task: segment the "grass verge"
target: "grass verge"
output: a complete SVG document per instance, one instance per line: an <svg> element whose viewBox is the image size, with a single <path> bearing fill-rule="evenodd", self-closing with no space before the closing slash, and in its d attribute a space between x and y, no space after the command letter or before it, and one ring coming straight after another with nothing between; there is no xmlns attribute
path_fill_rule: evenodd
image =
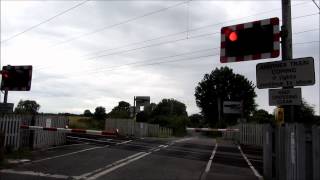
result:
<svg viewBox="0 0 320 180"><path fill-rule="evenodd" d="M86 129L99 130L103 130L104 128L105 121L103 120L98 120L93 118L81 116L69 116L69 128Z"/></svg>

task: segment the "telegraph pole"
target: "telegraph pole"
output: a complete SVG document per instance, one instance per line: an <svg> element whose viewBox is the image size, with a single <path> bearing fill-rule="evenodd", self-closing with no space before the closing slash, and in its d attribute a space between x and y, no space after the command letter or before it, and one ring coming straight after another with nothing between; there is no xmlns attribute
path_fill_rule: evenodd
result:
<svg viewBox="0 0 320 180"><path fill-rule="evenodd" d="M283 62L285 60L291 60L293 59L292 46L292 33L291 6L291 0L282 0L282 17L281 36L281 42L282 58ZM290 106L284 106L284 111L285 121L289 122L293 122L294 120L294 106L292 105ZM292 87L287 87L290 88L294 88Z"/></svg>

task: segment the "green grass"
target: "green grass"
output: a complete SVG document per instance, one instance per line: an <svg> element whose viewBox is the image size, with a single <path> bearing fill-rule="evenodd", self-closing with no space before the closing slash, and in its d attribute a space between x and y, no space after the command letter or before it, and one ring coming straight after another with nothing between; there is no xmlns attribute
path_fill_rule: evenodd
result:
<svg viewBox="0 0 320 180"><path fill-rule="evenodd" d="M99 120L88 117L80 116L69 116L69 128L86 129L99 130L103 130L104 128L105 121L103 120Z"/></svg>

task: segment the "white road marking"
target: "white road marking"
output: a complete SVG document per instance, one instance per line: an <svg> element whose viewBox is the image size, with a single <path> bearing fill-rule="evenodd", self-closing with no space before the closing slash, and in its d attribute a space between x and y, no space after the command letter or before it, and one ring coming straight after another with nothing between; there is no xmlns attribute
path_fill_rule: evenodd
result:
<svg viewBox="0 0 320 180"><path fill-rule="evenodd" d="M191 137L189 138L185 138L173 141L175 142L173 143L177 143L190 140L194 138Z"/></svg>
<svg viewBox="0 0 320 180"><path fill-rule="evenodd" d="M55 174L48 174L39 172L27 171L16 171L12 169L2 169L4 170L0 170L1 173L17 174L20 175L28 175L32 176L45 177L61 179L68 179L69 177L70 176Z"/></svg>
<svg viewBox="0 0 320 180"><path fill-rule="evenodd" d="M210 170L213 159L217 149L218 145L218 143L216 143L215 148L213 150L208 162L206 167L205 171L207 174Z"/></svg>
<svg viewBox="0 0 320 180"><path fill-rule="evenodd" d="M121 143L116 143L116 145L119 145L128 143L134 140L127 140L129 141L119 142Z"/></svg>
<svg viewBox="0 0 320 180"><path fill-rule="evenodd" d="M152 148L148 151L153 151L158 148L155 147L153 148Z"/></svg>
<svg viewBox="0 0 320 180"><path fill-rule="evenodd" d="M105 142L103 143L107 142L105 143L110 143L110 140L109 139L105 140L98 140L94 139L86 138L77 137L67 136L68 138L75 139L83 140L87 140L95 142Z"/></svg>
<svg viewBox="0 0 320 180"><path fill-rule="evenodd" d="M36 163L48 160L55 159L61 157L63 157L76 154L83 152L88 151L95 149L104 148L104 147L108 147L109 145L101 147L95 147L82 150L69 153L61 155L50 157L38 160L32 161L29 163L27 163L25 164Z"/></svg>
<svg viewBox="0 0 320 180"><path fill-rule="evenodd" d="M164 145L160 145L157 147L164 147Z"/></svg>
<svg viewBox="0 0 320 180"><path fill-rule="evenodd" d="M148 155L152 153L150 152L146 153L145 151L143 154L139 156L129 160L120 164L114 166L99 173L94 175L94 176L87 178L89 180L94 180L111 172L121 167L131 163Z"/></svg>
<svg viewBox="0 0 320 180"><path fill-rule="evenodd" d="M77 179L87 179L91 180L96 179L109 173L132 162L142 158L152 153L152 152L156 152L162 149L161 148L165 148L169 146L167 145L160 145L161 147L159 148L153 148L148 151L150 152L140 152L125 158L112 163L102 168L97 169L93 171L83 174L79 176L75 176L72 178ZM131 142L133 140L128 141L124 142L125 143Z"/></svg>
<svg viewBox="0 0 320 180"><path fill-rule="evenodd" d="M135 154L134 154L125 158L119 160L107 165L108 166L103 167L87 173L83 174L79 176L75 176L72 178L79 179L88 179L86 178L94 174L109 168L111 168L111 167L126 161L133 158L145 153L146 152L140 152Z"/></svg>
<svg viewBox="0 0 320 180"><path fill-rule="evenodd" d="M72 144L57 146L44 149L41 150L44 151L54 149L66 147L73 146L83 145L87 145L89 143L80 143L76 144Z"/></svg>
<svg viewBox="0 0 320 180"><path fill-rule="evenodd" d="M251 163L247 157L243 152L240 146L238 146L238 150L239 149L241 154L246 161L249 166L253 172L254 174L257 178L262 180L263 178L259 173L254 167Z"/></svg>
<svg viewBox="0 0 320 180"><path fill-rule="evenodd" d="M32 160L26 159L9 159L7 160L9 164L13 164L24 163L29 162Z"/></svg>
<svg viewBox="0 0 320 180"><path fill-rule="evenodd" d="M210 170L214 156L217 150L218 146L218 144L216 140L215 141L215 148L214 148L207 164L205 170L202 175L201 174L200 180L206 180L207 175Z"/></svg>

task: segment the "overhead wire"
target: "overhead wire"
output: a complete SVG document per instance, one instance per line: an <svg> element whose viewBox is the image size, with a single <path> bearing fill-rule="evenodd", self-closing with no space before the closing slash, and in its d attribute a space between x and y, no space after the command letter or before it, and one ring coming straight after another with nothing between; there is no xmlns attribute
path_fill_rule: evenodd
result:
<svg viewBox="0 0 320 180"><path fill-rule="evenodd" d="M183 1L185 2L180 2L170 6L156 10L156 11L149 12L142 15L137 16L114 24L105 26L101 28L97 29L96 30L85 33L79 35L68 39L57 43L51 46L54 47L70 42L83 37L98 33L106 30L111 29L118 26L131 22L142 18L156 14L170 9L181 5L186 3L189 1Z"/></svg>
<svg viewBox="0 0 320 180"><path fill-rule="evenodd" d="M58 43L57 43L51 46L55 47L61 44L64 44L86 36L100 32L105 30L111 28L127 23L132 21L146 16L155 14L172 8L190 2L190 0L188 0L183 2L155 11L139 16L129 19L125 21L108 26L104 27L99 30L97 30L74 37ZM207 28L212 26L216 26L222 24L246 18L255 16L261 14L272 12L277 10L281 10L281 8L276 8L266 11L265 11L247 16L222 22L204 26L205 27L201 27L193 29L189 29L185 31L180 32L159 37L143 41L144 42L131 43L130 46L134 44L146 43L147 42L163 38L168 37L185 33L189 33L191 31L195 31L200 29ZM100 53L106 51L114 50L119 49L125 47L124 46L120 47L99 51L94 53ZM291 6L298 6L303 5L308 3L309 2L305 2L301 3L298 3ZM129 46L129 44L125 45L125 46ZM186 36L189 37L189 36L190 35ZM47 68L47 66L44 67Z"/></svg>
<svg viewBox="0 0 320 180"><path fill-rule="evenodd" d="M218 54L220 53L213 55L204 55L196 57L192 57L179 59L162 61L146 63L142 63L140 62L146 62L151 60L147 60L125 64L117 66L111 67L105 69L94 71L96 70L92 70L89 72L78 72L66 74L60 74L60 76L66 76L64 75L75 76L81 76L85 75L94 74L102 72L108 72L116 70L122 67L132 67L147 66L160 64L176 62L183 61L191 61L192 59L197 60L197 59L207 57L220 55ZM293 45L309 44L314 43L319 43L320 41L309 41L305 42L301 42L295 43ZM182 55L188 54L195 53L193 52L189 53L188 53L177 55L172 55L175 57L184 56ZM168 57L156 58L157 59L166 59L171 57L169 55ZM212 50L221 48L219 47L213 47ZM202 50L198 50L201 51L206 51L206 49ZM139 63L140 63L142 64L136 64Z"/></svg>
<svg viewBox="0 0 320 180"><path fill-rule="evenodd" d="M60 12L57 14L43 21L28 28L18 33L17 33L10 37L6 39L1 41L1 44L5 43L11 40L16 38L17 37L34 29L60 16L67 13L68 12L77 8L81 6L87 2L91 0L85 0L81 2L61 12Z"/></svg>
<svg viewBox="0 0 320 180"><path fill-rule="evenodd" d="M294 43L295 45L304 44L317 43L319 43L320 41L310 41L306 42L302 42Z"/></svg>
<svg viewBox="0 0 320 180"><path fill-rule="evenodd" d="M212 56L216 56L220 54L215 54L213 55L205 55L196 57L192 57L179 59L163 61L147 63L143 64L138 64L134 65L134 67L145 66L160 64L172 62L186 61L195 60L201 58L209 57ZM101 71L97 71L89 73L85 73L81 72L78 73L82 73L76 76L81 76L91 74L95 74L101 72L107 72L116 70L118 68L112 68L114 69L110 69ZM66 74L62 74L63 76Z"/></svg>
<svg viewBox="0 0 320 180"><path fill-rule="evenodd" d="M174 43L187 40L200 38L208 36L215 35L220 33L220 31L216 31L218 32L202 34L194 36L185 37L173 40L166 41L158 43L150 44L148 45L135 48L118 51L107 54L104 54L85 58L81 61L84 62L90 61L109 56L116 55L117 55L134 51L145 49L153 47L160 46L166 44ZM293 17L292 20L316 15L318 14L313 13L311 14L304 15ZM44 67L40 67L35 70L39 71L53 66L48 66Z"/></svg>
<svg viewBox="0 0 320 180"><path fill-rule="evenodd" d="M170 60L155 62L148 63L142 64L134 65L134 67L139 67L150 66L162 64L178 62L185 61L191 61L198 60L204 58L218 56L221 54L219 53L211 55L204 55L196 57L186 58L174 60ZM307 44L314 43L319 43L320 41L310 41L308 42L294 43L293 45ZM102 72L108 72L118 70L116 69L112 69L104 71L99 71L91 73L92 74L94 74ZM215 49L217 48L212 48ZM84 75L86 74L81 74Z"/></svg>
<svg viewBox="0 0 320 180"><path fill-rule="evenodd" d="M102 55L94 57L88 58L90 59L94 59L111 55L133 51L143 49L150 47L157 46L164 44L176 42L185 40L186 38L181 38L183 39L172 40L174 41L169 41L161 43L154 44L142 47L131 49L123 51L107 54ZM151 13L154 13L166 10L185 3L189 2L189 0L188 1L182 2L166 8L161 9L157 11L149 13L151 16ZM190 38L196 38L212 35L220 32L217 32L213 33L207 34L203 34L196 36ZM261 14L273 11L279 9L273 9L271 10L259 13L256 14ZM310 15L299 16L301 17L305 17L309 16L314 15L316 14L308 14ZM236 19L236 20L246 18L254 15L250 15L245 17ZM87 0L78 4L78 6L83 5ZM233 21L235 21L235 19L233 20L231 20L223 22L222 23L228 22ZM294 4L296 5L300 5L305 4L307 3L302 3L298 4ZM187 30L186 32L194 30L196 30L194 29L190 30ZM213 25L216 25L221 24L221 23L217 23ZM206 27L210 26L214 26L212 25L209 25ZM154 38L153 40L156 39L158 39L159 38ZM76 8L77 6L76 6L72 8ZM187 37L188 40L189 38L190 37ZM151 40L147 40L147 41L151 41ZM147 14L143 15L146 16L146 15ZM298 17L297 17L295 18L300 18ZM174 34L179 34L177 33L176 33ZM137 43L142 43L140 42L139 42ZM200 28L195 28L198 29ZM162 36L161 38L163 38ZM144 42L146 42L145 40ZM115 49L114 47L113 49Z"/></svg>
<svg viewBox="0 0 320 180"><path fill-rule="evenodd" d="M92 59L96 59L107 56L119 54L132 51L143 49L147 48L161 45L171 43L182 41L190 39L197 38L201 37L208 36L220 33L220 31L217 31L217 32L202 34L194 36L187 38L186 37L174 40L166 41L165 42L157 43L145 46L140 47L127 50L120 51L107 54L100 55L96 56L94 56L87 58L85 58L89 60ZM317 15L317 13L313 13L311 14L303 15L301 16L293 17L292 20ZM107 51L111 50L109 49L105 50ZM193 30L188 30L191 31Z"/></svg>
<svg viewBox="0 0 320 180"><path fill-rule="evenodd" d="M86 58L83 59L82 62L92 61L97 59L113 55L116 55L130 52L144 49L153 47L160 46L166 44L175 43L181 41L193 39L200 38L204 37L209 36L220 33L221 32L216 32L214 33L210 33L198 35L197 36L185 37L173 40L163 42L159 43L151 44L146 46L138 47L136 48L119 51L113 52L114 53L105 54L97 56ZM53 66L48 66L44 67L38 68L35 70L40 71L46 69Z"/></svg>
<svg viewBox="0 0 320 180"><path fill-rule="evenodd" d="M114 48L107 49L103 50L100 50L85 54L84 56L86 56L90 54L97 54L102 52L114 50L122 48L129 46L134 45L145 43L156 40L169 37L187 33L190 32L211 27L216 27L214 26L225 24L231 22L237 21L243 19L251 17L256 17L254 16L268 13L278 10L281 10L281 8L277 8L273 9L265 11L258 13L253 14L248 16L228 20L217 23L207 25L179 32L161 36L154 38L142 41L131 43L125 44L121 46ZM302 2L304 3L300 3L292 5L293 6L303 5L309 3L307 2Z"/></svg>
<svg viewBox="0 0 320 180"><path fill-rule="evenodd" d="M220 47L214 47L216 48L212 48L202 49L185 53L178 54L167 56L155 58L147 60L136 61L134 62L118 65L105 67L92 69L87 71L83 71L80 73L94 73L98 71L108 70L111 69L115 69L132 65L135 65L140 63L153 61L157 60L161 60L171 58L180 57L182 56L194 54L207 51L211 51L215 49L217 49ZM63 74L66 75L72 75L76 73L70 73L68 74ZM75 72L78 73L80 72Z"/></svg>
<svg viewBox="0 0 320 180"><path fill-rule="evenodd" d="M191 31L200 30L198 29L206 28L212 26L216 26L224 23L231 22L237 20L246 18L258 15L259 14L263 14L277 10L281 9L279 8L275 9L273 9L266 11L258 13L248 16L231 20L226 21L219 23L212 24L210 25L206 25L206 26L193 29L189 29L185 31L168 35L163 36L147 40L143 41L144 42L131 43L130 45L143 43L150 41L156 40L162 38L169 37L174 35L178 35L181 33L185 33ZM156 11L150 12L149 15L166 10L189 2L191 0L188 0L183 2L175 4L172 6L167 7ZM127 44L127 45L110 49L104 50L100 50L99 52L95 52L95 53L99 53L107 51L114 50L118 49L123 48L126 46L129 46L129 44ZM37 70L45 69L52 66L42 66L44 67L37 68ZM294 4L293 6L295 6L307 4L307 2L303 2L303 3ZM186 37L188 38L184 38L180 39L181 41L187 39L189 39L189 36ZM145 49L141 47L139 48L135 48L136 50L143 49ZM136 17L128 20L126 21L132 20L138 18ZM79 37L81 36L75 38L71 38L74 40L82 37ZM95 33L97 32L90 32L90 34ZM145 14L140 17L145 16L148 14ZM68 41L72 41L70 38ZM102 57L106 56L104 55L100 56ZM93 58L88 58L91 59L95 59ZM154 47L152 46L150 45L150 47ZM118 23L119 25L121 24L119 23ZM166 42L169 43L171 42ZM157 44L160 45L162 44ZM156 46L158 45L153 45ZM128 51L129 52L132 50ZM122 23L124 23L123 21ZM111 54L113 54L112 52ZM97 58L99 58L98 56Z"/></svg>
<svg viewBox="0 0 320 180"><path fill-rule="evenodd" d="M312 0L316 7L320 10L320 5L317 4L315 0Z"/></svg>

